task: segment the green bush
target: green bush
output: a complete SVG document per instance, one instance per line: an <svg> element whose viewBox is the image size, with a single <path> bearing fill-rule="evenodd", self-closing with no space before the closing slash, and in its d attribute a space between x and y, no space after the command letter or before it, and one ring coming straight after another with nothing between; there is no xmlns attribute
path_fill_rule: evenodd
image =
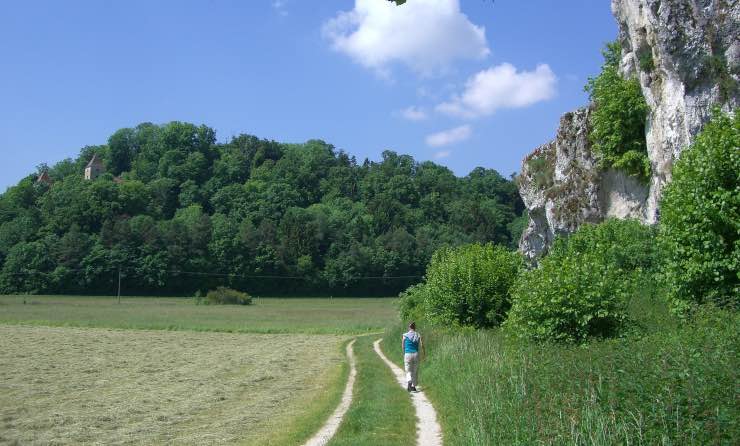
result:
<svg viewBox="0 0 740 446"><path fill-rule="evenodd" d="M607 45L603 53L605 60L601 73L596 78L590 78L585 88L595 106L590 118L591 131L589 136L595 151L601 155L603 168L611 167L622 170L645 181L650 178L651 170L645 139L645 124L648 107L642 94L640 85L637 79L623 79L618 72L621 48L617 41Z"/></svg>
<svg viewBox="0 0 740 446"><path fill-rule="evenodd" d="M633 220L608 220L600 225L585 225L568 238L557 239L550 254L541 261L539 268L522 274L514 287L512 306L506 326L520 336L542 341L580 342L592 337L611 337L619 334L626 325L629 299L633 292L635 280L645 272L653 272L659 255L654 240L654 229Z"/></svg>
<svg viewBox="0 0 740 446"><path fill-rule="evenodd" d="M210 304L233 305L250 305L252 302L252 298L246 293L235 290L227 287L220 286L213 290L209 291L206 296L206 303Z"/></svg>
<svg viewBox="0 0 740 446"><path fill-rule="evenodd" d="M401 314L404 319L424 317L433 322L458 326L470 326L478 328L497 326L503 321L510 306L510 289L524 263L520 254L492 244L473 244L454 248L442 248L435 253L427 270L426 282L411 288L401 295Z"/></svg>
<svg viewBox="0 0 740 446"><path fill-rule="evenodd" d="M714 118L697 137L691 147L683 151L673 170L673 181L665 188L661 205L660 238L666 252L665 273L668 286L668 293L675 311L684 315L694 306L707 302L737 308L740 291L740 237L740 113L735 113L734 117L716 113Z"/></svg>

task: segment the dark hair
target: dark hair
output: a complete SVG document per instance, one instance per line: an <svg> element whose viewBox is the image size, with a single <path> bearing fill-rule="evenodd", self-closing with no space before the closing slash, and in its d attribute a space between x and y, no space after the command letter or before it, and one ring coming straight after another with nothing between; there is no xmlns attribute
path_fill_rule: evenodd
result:
<svg viewBox="0 0 740 446"><path fill-rule="evenodd" d="M409 327L410 329L414 330L416 329L416 325L414 321L410 322Z"/></svg>

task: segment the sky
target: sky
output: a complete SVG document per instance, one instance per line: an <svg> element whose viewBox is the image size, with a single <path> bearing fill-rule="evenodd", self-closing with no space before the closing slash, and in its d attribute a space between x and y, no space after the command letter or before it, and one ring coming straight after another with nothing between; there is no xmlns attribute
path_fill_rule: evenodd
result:
<svg viewBox="0 0 740 446"><path fill-rule="evenodd" d="M384 0L173 0L112 2L72 0L3 2L0 27L0 192L36 170L37 165L77 156L82 146L104 144L115 130L145 122L186 121L215 128L219 142L243 133L284 142L300 142L319 138L357 157L378 160L385 149L446 165L461 177L477 166L495 169L507 176L519 170L522 157L554 136L561 115L588 102L582 86L599 71L603 44L617 37L617 26L606 0L410 0L403 7Z"/></svg>

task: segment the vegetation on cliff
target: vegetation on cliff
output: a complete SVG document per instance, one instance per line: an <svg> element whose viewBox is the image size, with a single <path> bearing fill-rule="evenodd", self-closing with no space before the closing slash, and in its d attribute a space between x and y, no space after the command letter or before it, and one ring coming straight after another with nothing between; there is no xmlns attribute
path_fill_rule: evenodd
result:
<svg viewBox="0 0 740 446"><path fill-rule="evenodd" d="M597 76L589 79L585 88L595 106L591 116L591 130L590 137L594 150L602 156L602 167L620 169L645 181L649 180L651 172L650 160L647 155L645 136L645 125L648 107L642 94L639 82L636 78L624 79L619 72L619 63L621 56L621 47L617 41L608 44L603 52L604 60L601 73Z"/></svg>

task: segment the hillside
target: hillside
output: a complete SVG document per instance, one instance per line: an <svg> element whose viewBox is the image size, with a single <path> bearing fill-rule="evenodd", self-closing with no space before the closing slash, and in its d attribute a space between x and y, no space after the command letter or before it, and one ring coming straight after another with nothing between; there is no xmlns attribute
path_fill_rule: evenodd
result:
<svg viewBox="0 0 740 446"><path fill-rule="evenodd" d="M477 168L462 179L433 162L416 162L412 157L385 151L380 162L357 162L354 157L317 139L301 144L283 144L243 134L226 143L217 143L213 129L176 121L162 126L146 123L114 132L106 145L84 147L77 158L62 161L51 167L43 166L0 196L0 293L114 293L120 269L125 293L192 293L222 283L258 293L393 294L419 279L432 253L441 246L490 241L511 246L517 243L523 207L514 183L492 170Z"/></svg>

